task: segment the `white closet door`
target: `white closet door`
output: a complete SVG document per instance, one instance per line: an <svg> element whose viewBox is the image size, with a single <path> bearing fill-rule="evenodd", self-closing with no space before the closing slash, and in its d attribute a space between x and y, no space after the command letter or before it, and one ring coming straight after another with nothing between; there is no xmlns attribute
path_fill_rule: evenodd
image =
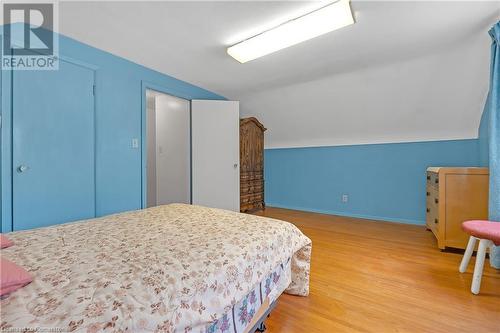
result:
<svg viewBox="0 0 500 333"><path fill-rule="evenodd" d="M240 207L239 172L239 102L235 101L193 100L191 105L192 119L192 204L238 211Z"/></svg>

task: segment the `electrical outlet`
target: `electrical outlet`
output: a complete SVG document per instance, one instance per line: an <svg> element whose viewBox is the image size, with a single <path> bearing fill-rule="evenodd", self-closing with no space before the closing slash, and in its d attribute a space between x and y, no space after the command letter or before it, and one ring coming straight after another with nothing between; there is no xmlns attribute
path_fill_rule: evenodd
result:
<svg viewBox="0 0 500 333"><path fill-rule="evenodd" d="M347 194L342 194L342 198L341 196L342 203L347 203L349 198Z"/></svg>

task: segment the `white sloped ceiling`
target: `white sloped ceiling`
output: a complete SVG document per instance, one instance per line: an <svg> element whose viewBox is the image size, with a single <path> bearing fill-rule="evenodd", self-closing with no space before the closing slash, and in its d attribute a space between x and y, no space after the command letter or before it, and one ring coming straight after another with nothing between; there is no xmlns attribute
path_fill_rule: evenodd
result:
<svg viewBox="0 0 500 333"><path fill-rule="evenodd" d="M500 18L500 3L495 1L483 2L404 2L352 1L356 24L245 64L238 63L224 52L226 47L307 9L317 8L321 3L291 1L203 2L63 2L60 6L60 32L74 38L164 73L200 86L241 102L242 116L256 116L267 126L266 147L290 147L475 138L488 86L490 40L486 30Z"/></svg>

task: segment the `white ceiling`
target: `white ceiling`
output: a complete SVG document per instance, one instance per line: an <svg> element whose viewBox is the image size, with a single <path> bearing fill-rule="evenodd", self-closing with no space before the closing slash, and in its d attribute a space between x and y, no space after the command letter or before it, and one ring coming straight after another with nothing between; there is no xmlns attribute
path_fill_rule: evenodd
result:
<svg viewBox="0 0 500 333"><path fill-rule="evenodd" d="M500 2L397 2L353 1L352 6L357 23L353 25L245 64L240 64L226 54L226 47L290 18L303 11L317 8L322 3L292 1L142 2L64 2L60 4L60 30L63 34L151 68L197 85L232 99L241 100L242 115L255 115L267 126L266 147L280 147L437 140L475 137L488 85L489 55L490 40L486 30L500 18Z"/></svg>

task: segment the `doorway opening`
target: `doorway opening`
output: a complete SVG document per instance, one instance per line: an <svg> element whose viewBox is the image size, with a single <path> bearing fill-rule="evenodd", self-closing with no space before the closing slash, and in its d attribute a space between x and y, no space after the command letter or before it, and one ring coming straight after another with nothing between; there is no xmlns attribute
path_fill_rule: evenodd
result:
<svg viewBox="0 0 500 333"><path fill-rule="evenodd" d="M146 195L146 207L149 207L172 203L191 203L191 118L190 101L150 89L146 89Z"/></svg>

